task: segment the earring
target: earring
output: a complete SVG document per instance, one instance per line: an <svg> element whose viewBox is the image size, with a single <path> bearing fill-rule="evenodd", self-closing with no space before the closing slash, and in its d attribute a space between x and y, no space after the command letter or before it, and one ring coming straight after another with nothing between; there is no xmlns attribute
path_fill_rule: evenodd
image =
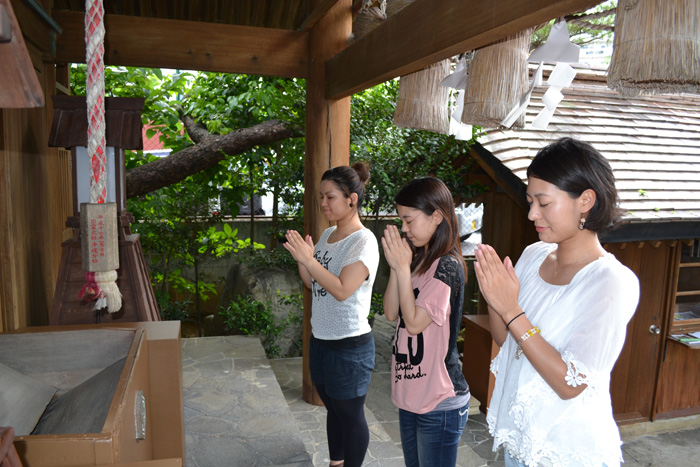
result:
<svg viewBox="0 0 700 467"><path fill-rule="evenodd" d="M351 208L355 206L353 205L355 204L351 203L349 205Z"/></svg>
<svg viewBox="0 0 700 467"><path fill-rule="evenodd" d="M581 217L579 224L579 230L583 230L585 225L586 219L585 217Z"/></svg>

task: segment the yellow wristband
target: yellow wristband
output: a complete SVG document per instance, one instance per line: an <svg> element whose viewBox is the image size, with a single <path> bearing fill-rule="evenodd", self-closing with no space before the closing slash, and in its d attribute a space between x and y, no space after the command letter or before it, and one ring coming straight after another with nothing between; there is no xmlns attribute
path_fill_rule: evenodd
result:
<svg viewBox="0 0 700 467"><path fill-rule="evenodd" d="M536 326L525 332L518 341L516 345L516 349L515 358L518 360L523 353L522 344L524 341L537 334L540 333L540 328Z"/></svg>

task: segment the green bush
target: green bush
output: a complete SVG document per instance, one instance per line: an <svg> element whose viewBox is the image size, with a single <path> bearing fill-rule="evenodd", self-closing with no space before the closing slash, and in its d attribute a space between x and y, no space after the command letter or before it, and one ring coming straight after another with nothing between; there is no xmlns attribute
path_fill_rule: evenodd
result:
<svg viewBox="0 0 700 467"><path fill-rule="evenodd" d="M280 356L281 350L275 341L290 324L297 324L302 321L301 306L301 294L282 295L277 291L281 304L294 305L294 309L289 313L288 318L277 324L270 302L261 302L249 297L239 297L231 301L228 307L218 312L224 319L224 324L226 331L246 335L254 335L259 336L268 358L276 358Z"/></svg>
<svg viewBox="0 0 700 467"><path fill-rule="evenodd" d="M383 294L379 293L373 293L371 298L370 311L368 317L368 319L371 323L376 315L384 315L383 302Z"/></svg>

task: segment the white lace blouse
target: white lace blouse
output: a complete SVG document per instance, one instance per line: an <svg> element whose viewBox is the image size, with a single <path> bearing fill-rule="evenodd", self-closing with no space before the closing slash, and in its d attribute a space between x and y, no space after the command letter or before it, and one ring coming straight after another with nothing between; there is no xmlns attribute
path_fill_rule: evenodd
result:
<svg viewBox="0 0 700 467"><path fill-rule="evenodd" d="M581 269L568 285L551 285L539 277L539 269L545 258L558 245L540 242L527 247L514 268L521 284L519 304L533 325L540 327L542 337L560 352L569 369L565 379L571 387L586 383L587 387L579 396L563 401L531 365L525 355L515 360L516 342L510 333L491 365L491 370L497 377L487 416L489 429L494 438L494 452L502 445L516 458L528 466L619 466L622 457L619 431L613 417L609 387L611 371L624 344L627 324L635 311L639 300L639 283L635 274L609 253Z"/></svg>

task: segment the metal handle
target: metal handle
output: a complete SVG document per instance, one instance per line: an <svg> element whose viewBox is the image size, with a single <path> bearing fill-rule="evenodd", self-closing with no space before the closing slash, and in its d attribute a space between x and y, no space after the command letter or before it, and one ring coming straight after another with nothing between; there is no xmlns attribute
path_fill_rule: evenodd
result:
<svg viewBox="0 0 700 467"><path fill-rule="evenodd" d="M651 325L649 329L649 331L651 334L655 334L657 335L661 333L661 328L655 325Z"/></svg>

